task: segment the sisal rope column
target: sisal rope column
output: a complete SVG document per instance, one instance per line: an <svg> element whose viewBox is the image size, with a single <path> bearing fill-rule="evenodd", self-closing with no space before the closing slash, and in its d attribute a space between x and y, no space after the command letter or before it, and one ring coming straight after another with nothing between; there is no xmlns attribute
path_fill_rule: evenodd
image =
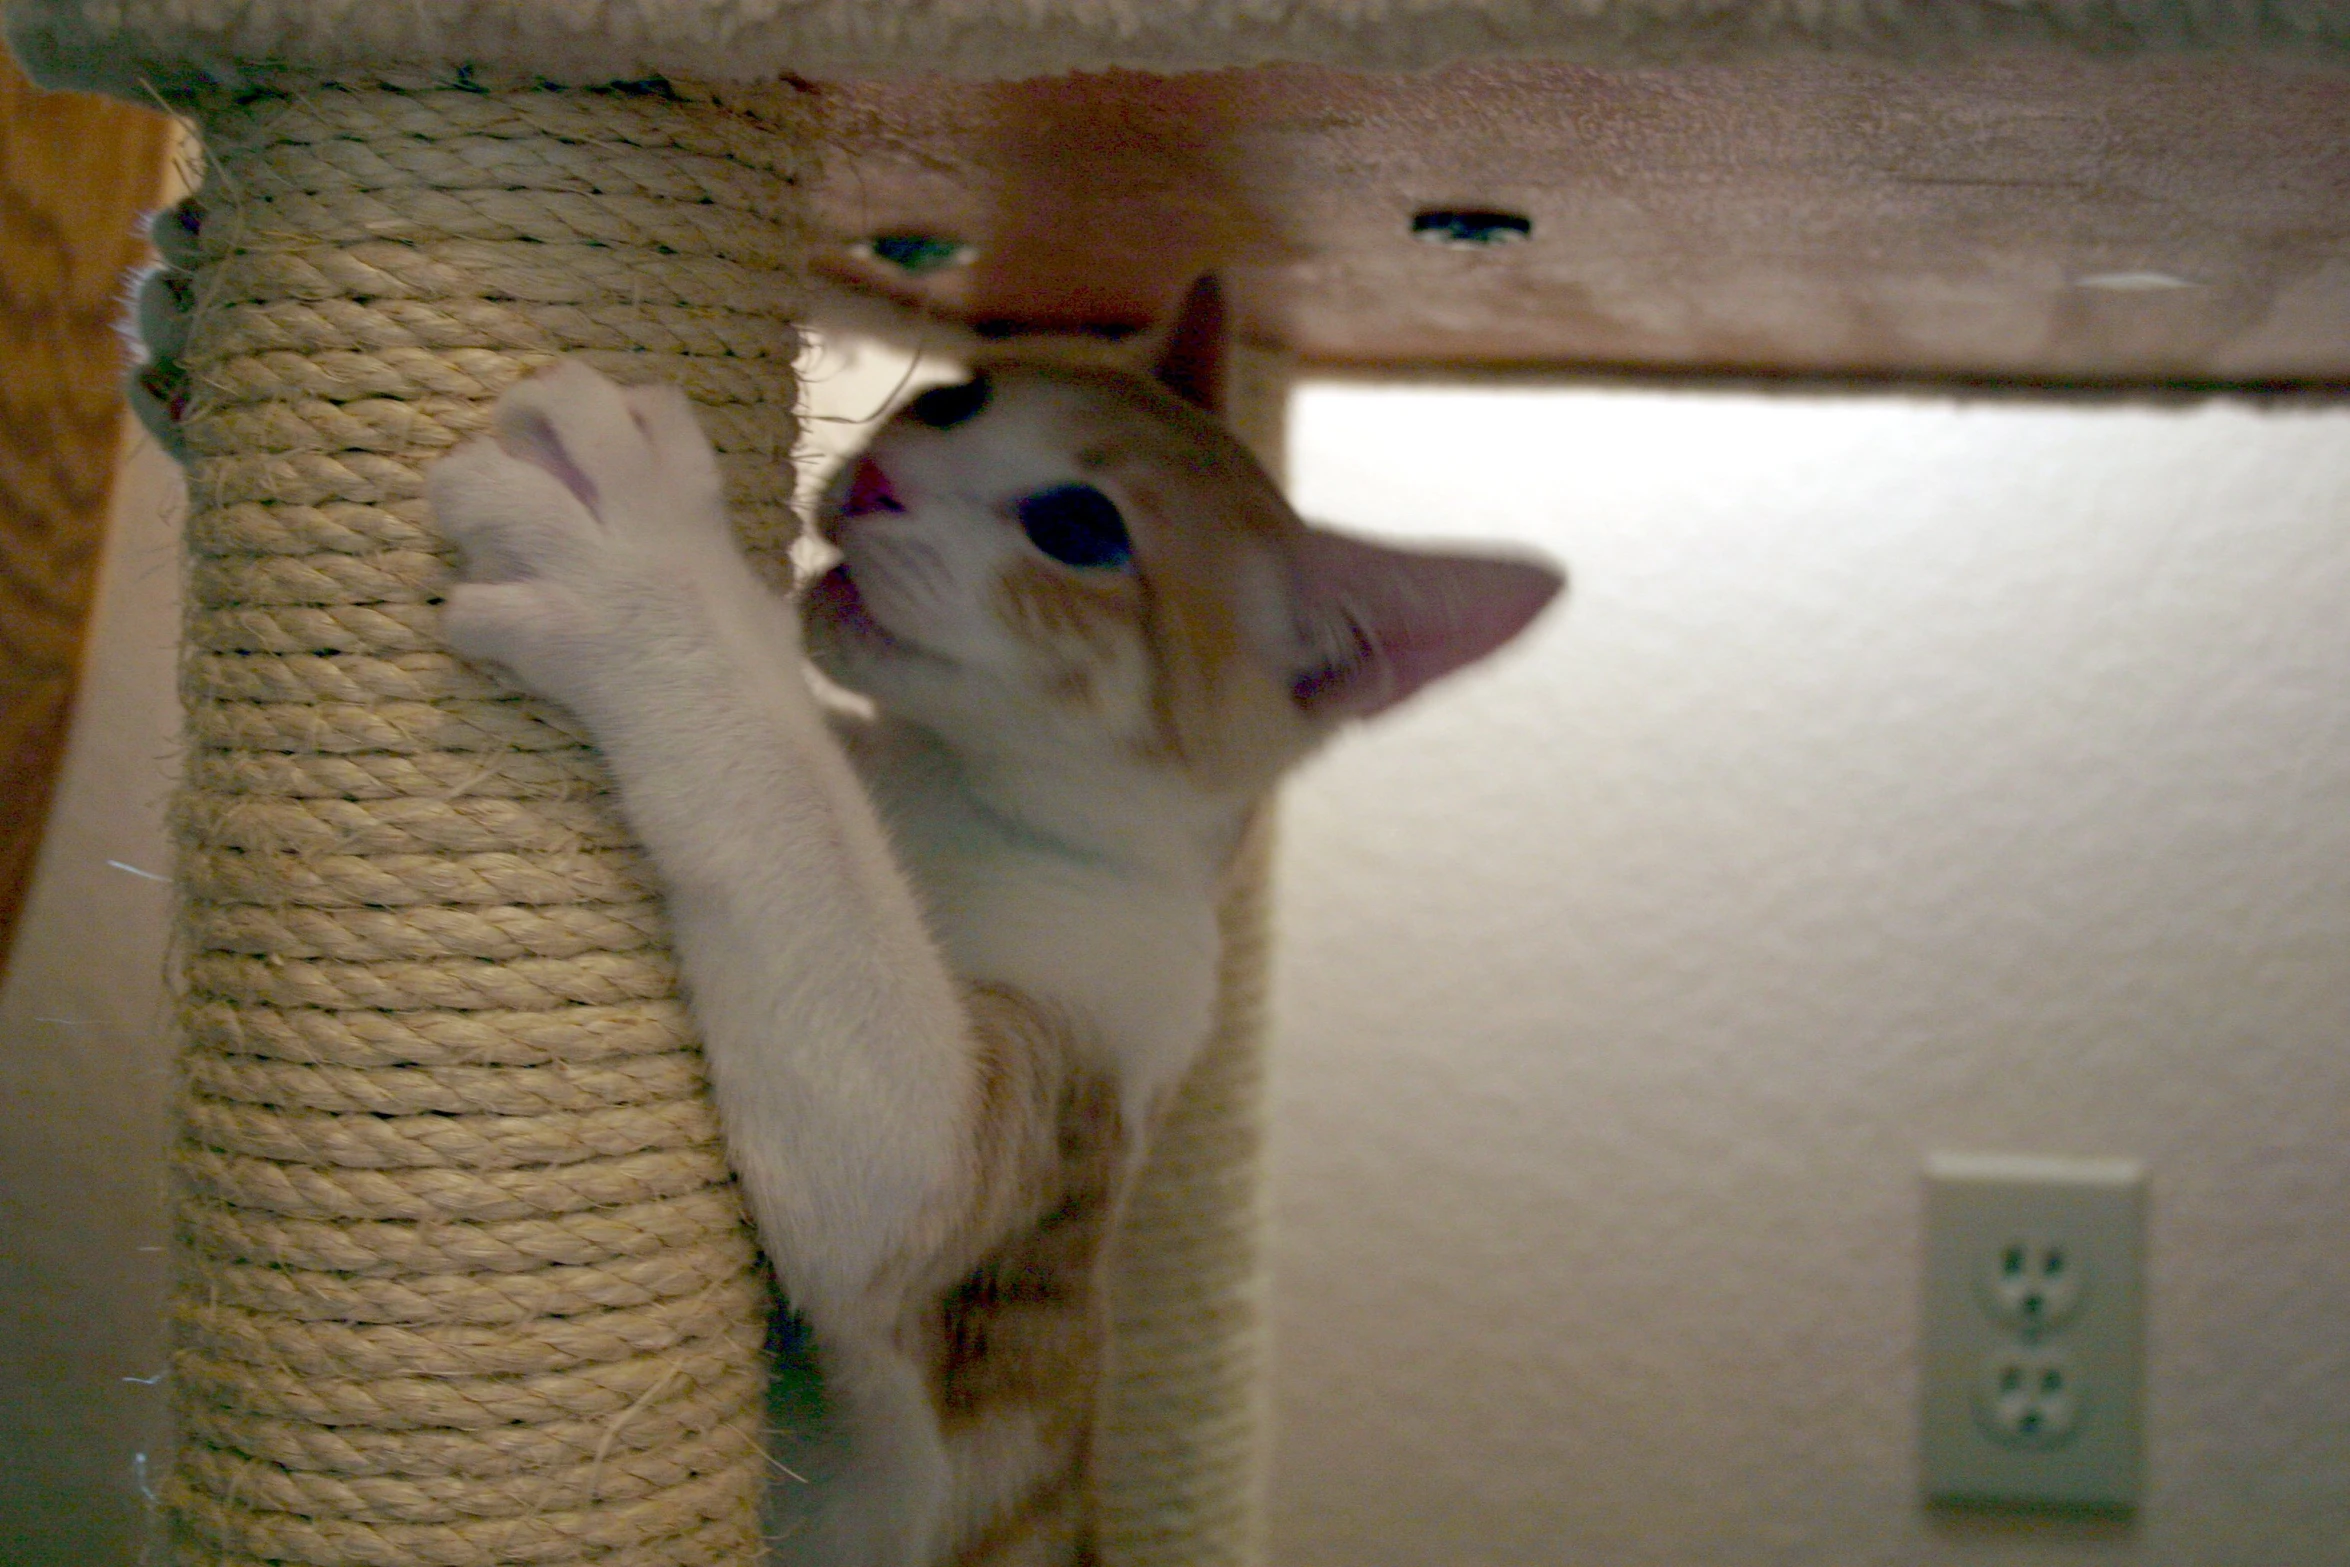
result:
<svg viewBox="0 0 2350 1567"><path fill-rule="evenodd" d="M783 93L750 108L668 90L497 90L440 80L311 83L198 104L210 153L191 343L187 778L175 813L185 905L173 1379L183 1442L165 1500L181 1560L204 1567L745 1564L754 1552L765 1291L727 1169L648 875L624 836L595 757L562 712L511 693L443 650L434 602L450 563L421 497L429 462L481 429L497 392L558 354L579 354L622 379L679 381L698 399L755 546L787 539L808 136Z"/></svg>

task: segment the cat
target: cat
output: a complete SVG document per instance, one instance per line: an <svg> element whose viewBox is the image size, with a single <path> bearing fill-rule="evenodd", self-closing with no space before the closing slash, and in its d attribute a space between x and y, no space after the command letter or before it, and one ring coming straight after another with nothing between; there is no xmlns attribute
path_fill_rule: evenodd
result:
<svg viewBox="0 0 2350 1567"><path fill-rule="evenodd" d="M1216 999L1218 890L1244 830L1273 782L1345 722L1377 713L1510 640L1562 589L1563 575L1537 560L1396 550L1305 526L1233 435L1178 394L1202 389L1198 288L1148 373L1006 352L911 400L828 485L815 524L841 558L792 602L768 589L731 540L713 456L683 395L563 363L505 393L486 436L435 465L428 496L463 560L445 599L445 632L457 650L570 709L594 733L661 881L733 1164L760 1237L820 1365L830 1471L777 1490L775 1559L811 1567L1061 1567L1094 1560L1089 1468L1103 1335L1102 1252L1154 1124L1207 1038ZM809 664L857 703L825 702L805 675Z"/></svg>

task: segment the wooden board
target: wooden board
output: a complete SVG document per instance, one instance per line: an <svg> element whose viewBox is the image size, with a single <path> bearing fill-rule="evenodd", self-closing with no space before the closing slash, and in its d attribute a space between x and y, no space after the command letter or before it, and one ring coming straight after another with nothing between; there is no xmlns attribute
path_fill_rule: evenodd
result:
<svg viewBox="0 0 2350 1567"><path fill-rule="evenodd" d="M964 319L1089 323L1142 321L1203 265L1225 270L1243 336L1289 348L1310 366L1508 366L2071 382L2350 383L2350 71L2209 56L2106 61L2050 50L1915 66L1823 56L1617 72L1523 63L1379 77L1283 66L1170 78L1108 73L991 86L932 81L828 85L836 149L824 195L836 272ZM1412 216L1428 207L1496 207L1531 219L1530 240L1489 249L1442 248L1412 237ZM847 249L860 236L926 230L969 242L973 263L915 279Z"/></svg>
<svg viewBox="0 0 2350 1567"><path fill-rule="evenodd" d="M0 967L30 875L70 719L76 669L93 590L122 417L120 316L127 270L147 254L137 221L159 192L172 123L161 115L87 96L39 91L0 53L0 474Z"/></svg>

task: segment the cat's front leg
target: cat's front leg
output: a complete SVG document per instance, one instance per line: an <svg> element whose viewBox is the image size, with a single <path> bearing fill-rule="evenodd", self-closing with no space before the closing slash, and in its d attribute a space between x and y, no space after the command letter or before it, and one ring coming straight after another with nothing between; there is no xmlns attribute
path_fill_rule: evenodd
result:
<svg viewBox="0 0 2350 1567"><path fill-rule="evenodd" d="M466 557L445 612L451 642L570 708L592 728L666 889L686 984L707 1049L731 1157L779 1277L814 1330L851 1457L826 1509L787 1555L794 1560L876 1567L927 1560L937 1543L947 1470L922 1372L904 1346L910 1303L931 1281L943 1237L972 1206L976 1067L960 1002L867 799L806 690L788 608L758 583L729 541L714 461L681 396L665 388L621 389L582 367L568 365L511 391L498 410L497 435L454 454L431 477L437 516Z"/></svg>

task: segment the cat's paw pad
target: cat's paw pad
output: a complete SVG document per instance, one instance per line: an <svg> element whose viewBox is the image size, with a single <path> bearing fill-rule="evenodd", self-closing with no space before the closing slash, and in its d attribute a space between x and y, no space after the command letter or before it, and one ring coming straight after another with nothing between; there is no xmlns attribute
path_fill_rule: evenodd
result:
<svg viewBox="0 0 2350 1567"><path fill-rule="evenodd" d="M621 387L581 363L566 362L509 389L494 408L491 436L472 442L437 465L427 485L443 528L466 554L466 580L564 579L576 586L602 585L664 559L698 565L714 551L731 553L714 457L682 394L667 386Z"/></svg>
<svg viewBox="0 0 2350 1567"><path fill-rule="evenodd" d="M461 550L462 564L444 607L444 630L460 653L507 667L535 691L580 705L579 692L606 666L652 639L655 621L691 616L698 588L742 570L728 543L714 459L681 395L666 387L621 388L583 365L565 364L509 390L495 411L492 436L470 443L435 466L427 486L440 525Z"/></svg>
<svg viewBox="0 0 2350 1567"><path fill-rule="evenodd" d="M656 548L699 548L727 538L716 459L682 392L667 385L621 387L582 363L564 362L510 389L496 407L493 439L508 455L537 466L559 481L612 535Z"/></svg>

